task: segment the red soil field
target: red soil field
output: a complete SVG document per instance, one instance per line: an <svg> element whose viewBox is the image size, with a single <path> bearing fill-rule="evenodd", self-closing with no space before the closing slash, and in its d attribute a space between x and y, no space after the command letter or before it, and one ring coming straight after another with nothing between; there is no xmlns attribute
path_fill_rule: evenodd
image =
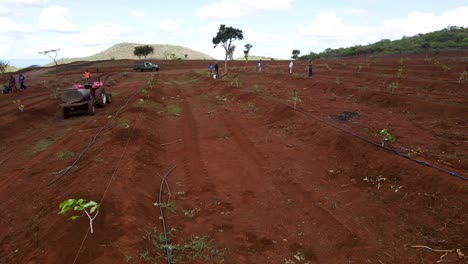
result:
<svg viewBox="0 0 468 264"><path fill-rule="evenodd" d="M0 96L0 212L0 263L167 263L161 236L163 229L157 202L163 175L173 166L177 166L163 185L163 210L172 252L172 263L377 263L468 263L468 182L460 177L468 177L468 81L457 81L468 65L468 51L423 55L360 57L314 61L313 79L307 78L307 61L296 61L293 76L287 73L288 61L264 61L262 74L256 72L256 62L229 61L229 73L216 80L208 77L208 61L158 61L162 70L156 73L130 71L136 60L81 62L25 71L27 91ZM75 115L65 120L52 91L59 88L59 92L81 79L85 69L90 69L93 78L99 75L108 90L114 94L112 104L98 109L95 116ZM69 198L81 198L100 202L99 214L94 222L94 234L90 233L86 215L74 221L67 220L72 214L58 215L58 204ZM397 141L384 145L406 156L442 169L438 170L403 157L381 147L376 131L388 128ZM51 185L47 185L77 159L99 130L110 123L67 175ZM344 112L358 113L349 119L335 117ZM292 90L297 92L297 112L293 107ZM24 106L24 113L12 102L18 98ZM154 74L153 88L146 84ZM399 66L404 69L397 77Z"/></svg>

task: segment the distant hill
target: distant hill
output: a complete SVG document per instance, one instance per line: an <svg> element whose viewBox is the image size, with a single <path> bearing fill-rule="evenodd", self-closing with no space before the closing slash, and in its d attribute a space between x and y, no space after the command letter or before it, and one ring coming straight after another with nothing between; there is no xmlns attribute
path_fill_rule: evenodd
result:
<svg viewBox="0 0 468 264"><path fill-rule="evenodd" d="M359 45L345 48L331 49L329 48L320 53L311 52L308 54L301 56L300 59L313 59L323 57L338 57L359 55L372 54L389 54L412 53L418 53L432 51L440 51L454 49L468 49L468 28L458 27L453 26L437 31L424 34L420 34L409 37L404 37L400 40L396 40L392 41L388 39L382 40L373 44L365 45Z"/></svg>
<svg viewBox="0 0 468 264"><path fill-rule="evenodd" d="M248 60L251 61L257 61L261 59L264 60L278 60L275 58L263 56L249 55ZM241 60L245 61L245 57L239 57L234 60Z"/></svg>
<svg viewBox="0 0 468 264"><path fill-rule="evenodd" d="M178 58L185 59L185 54L188 54L187 59L192 60L209 60L213 59L213 57L198 51L193 50L185 47L175 45L155 44L122 43L114 45L106 50L102 51L91 56L79 58L65 58L57 60L58 64L64 64L73 62L78 61L95 61L100 60L123 59L135 59L139 58L133 54L134 48L138 46L147 45L152 46L154 50L154 54L150 54L146 59L169 59ZM47 65L54 65L52 63ZM176 56L172 56L173 53Z"/></svg>
<svg viewBox="0 0 468 264"><path fill-rule="evenodd" d="M5 72L15 72L21 69L22 68L20 68L13 66L9 66L7 67Z"/></svg>

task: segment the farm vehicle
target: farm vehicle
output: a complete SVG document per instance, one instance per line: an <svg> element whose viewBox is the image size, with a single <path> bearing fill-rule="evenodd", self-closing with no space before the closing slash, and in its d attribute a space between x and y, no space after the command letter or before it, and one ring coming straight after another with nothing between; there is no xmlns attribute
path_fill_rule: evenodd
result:
<svg viewBox="0 0 468 264"><path fill-rule="evenodd" d="M155 64L153 64L150 62L145 62L141 65L137 65L133 67L133 70L142 72L145 71L159 71L159 65Z"/></svg>
<svg viewBox="0 0 468 264"><path fill-rule="evenodd" d="M94 115L96 111L96 107L105 107L106 104L110 104L112 101L112 94L106 92L105 88L103 86L102 82L96 82L92 83L86 83L84 86L80 84L75 84L72 88L65 91L61 96L62 102L59 106L63 108L63 115L64 119L68 118L72 112L81 111L85 111L90 115Z"/></svg>

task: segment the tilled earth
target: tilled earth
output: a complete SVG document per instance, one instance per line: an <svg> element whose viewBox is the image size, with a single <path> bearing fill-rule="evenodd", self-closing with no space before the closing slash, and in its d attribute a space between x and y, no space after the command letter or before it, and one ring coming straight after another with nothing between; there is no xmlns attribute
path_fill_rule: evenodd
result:
<svg viewBox="0 0 468 264"><path fill-rule="evenodd" d="M307 62L296 62L293 76L287 73L287 61L265 61L262 73L256 73L256 62L229 62L229 74L217 79L208 78L206 61L162 61L160 72L149 73L131 72L134 61L84 62L25 71L27 91L0 96L0 212L0 263L167 263L164 249L163 228L158 205L163 207L173 263L435 263L440 260L452 263L467 263L468 245L468 184L462 177L468 177L468 82L457 80L468 64L466 51L433 55L371 57L314 61L314 76L310 80L306 75ZM84 69L90 69L93 78L99 76L113 96L113 103L97 110L96 116L77 114L64 121L60 107L60 92L81 80ZM86 215L70 222L71 213L57 216L59 202L70 198L80 198L100 202L99 214L94 222L94 234L89 233ZM397 141L384 145L396 151L385 150L375 131L388 128ZM158 198L162 177L174 166L162 191L163 202L159 205ZM50 186L48 185L83 153L68 174ZM110 122L110 126L99 134L94 145L84 152L99 130ZM24 106L23 113L14 102L19 99ZM428 248L453 252L436 252ZM422 162L442 169L424 166ZM406 159L395 152L418 161Z"/></svg>

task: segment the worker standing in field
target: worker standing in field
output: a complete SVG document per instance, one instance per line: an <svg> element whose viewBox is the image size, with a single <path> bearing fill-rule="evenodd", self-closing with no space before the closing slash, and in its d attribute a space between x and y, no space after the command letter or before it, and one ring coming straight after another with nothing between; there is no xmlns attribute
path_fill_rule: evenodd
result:
<svg viewBox="0 0 468 264"><path fill-rule="evenodd" d="M16 81L14 76L12 75L10 75L9 84L9 89L12 93L14 87L16 93L18 90L16 85Z"/></svg>
<svg viewBox="0 0 468 264"><path fill-rule="evenodd" d="M215 72L216 78L218 78L219 72L219 66L217 62L215 65Z"/></svg>
<svg viewBox="0 0 468 264"><path fill-rule="evenodd" d="M89 70L86 70L84 74L84 75L86 82L88 82L90 78L90 74Z"/></svg>
<svg viewBox="0 0 468 264"><path fill-rule="evenodd" d="M18 80L20 85L20 89L25 90L26 88L25 84L24 86L25 77L20 73L18 77Z"/></svg>
<svg viewBox="0 0 468 264"><path fill-rule="evenodd" d="M258 63L258 72L261 73L262 69L262 60L260 59Z"/></svg>
<svg viewBox="0 0 468 264"><path fill-rule="evenodd" d="M312 60L309 60L308 68L309 78L312 78L312 73L313 75L312 68Z"/></svg>
<svg viewBox="0 0 468 264"><path fill-rule="evenodd" d="M210 77L212 77L213 73L213 64L211 63L210 62L209 67Z"/></svg>
<svg viewBox="0 0 468 264"><path fill-rule="evenodd" d="M289 74L292 75L293 68L293 64L294 64L292 60L291 60L289 64Z"/></svg>

